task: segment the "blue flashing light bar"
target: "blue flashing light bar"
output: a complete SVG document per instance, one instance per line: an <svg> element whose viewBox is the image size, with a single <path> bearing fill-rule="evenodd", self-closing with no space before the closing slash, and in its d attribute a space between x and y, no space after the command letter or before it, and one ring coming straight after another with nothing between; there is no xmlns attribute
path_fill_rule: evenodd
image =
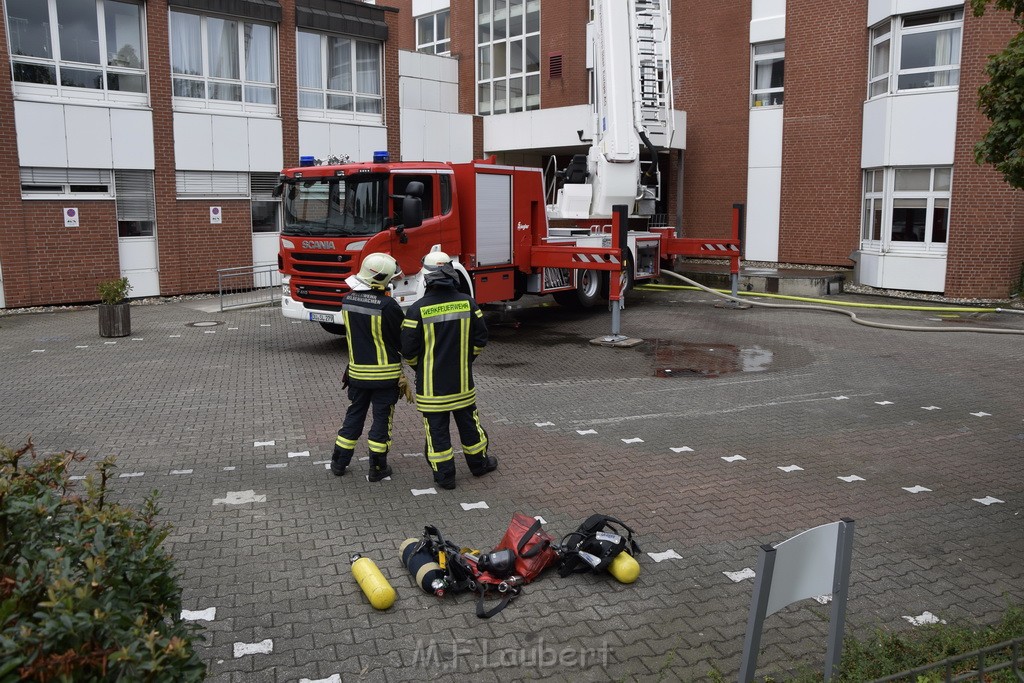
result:
<svg viewBox="0 0 1024 683"><path fill-rule="evenodd" d="M374 151L373 156L373 163L385 163L389 162L390 158L389 152L385 150L381 151Z"/></svg>
<svg viewBox="0 0 1024 683"><path fill-rule="evenodd" d="M315 166L315 156L300 156L300 167Z"/></svg>

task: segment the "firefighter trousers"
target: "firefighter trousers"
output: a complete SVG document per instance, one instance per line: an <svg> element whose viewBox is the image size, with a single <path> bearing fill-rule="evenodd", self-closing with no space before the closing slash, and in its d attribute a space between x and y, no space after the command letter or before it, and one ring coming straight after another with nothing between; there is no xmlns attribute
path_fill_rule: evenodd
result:
<svg viewBox="0 0 1024 683"><path fill-rule="evenodd" d="M391 446L394 411L399 398L399 390L397 380L393 386L382 388L366 388L349 385L348 396L351 402L347 410L343 424L338 434L333 451L331 465L332 469L342 469L350 464L357 443L362 433L367 413L372 410L372 420L367 439L370 455L370 468L386 467L386 456Z"/></svg>
<svg viewBox="0 0 1024 683"><path fill-rule="evenodd" d="M435 481L439 483L453 482L455 477L454 457L450 433L450 419L454 418L468 467L472 473L477 474L484 472L488 443L487 434L480 422L478 412L475 404L465 408L449 411L422 413L426 435L425 455L431 467Z"/></svg>

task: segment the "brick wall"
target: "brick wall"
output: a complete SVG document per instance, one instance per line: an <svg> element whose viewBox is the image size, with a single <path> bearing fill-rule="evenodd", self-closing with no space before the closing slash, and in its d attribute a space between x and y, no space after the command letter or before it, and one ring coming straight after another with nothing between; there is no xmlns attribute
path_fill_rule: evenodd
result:
<svg viewBox="0 0 1024 683"><path fill-rule="evenodd" d="M285 167L297 166L299 162L298 123L298 102L296 44L296 14L294 0L281 0L282 17L278 30L279 68L279 102L283 140L283 158Z"/></svg>
<svg viewBox="0 0 1024 683"><path fill-rule="evenodd" d="M397 33L401 33L407 24L412 24L411 12L385 12L385 18L388 28L389 39L384 45L384 122L387 127L387 148L390 152L392 161L400 161L401 141L399 89L399 61L398 56L399 42L391 39Z"/></svg>
<svg viewBox="0 0 1024 683"><path fill-rule="evenodd" d="M986 132L991 123L977 109L974 95L987 78L984 70L988 55L1001 51L1018 30L1007 14L990 10L981 18L975 18L968 8L965 13L960 78L960 100L957 121L945 294L954 297L1000 298L1008 295L1019 278L1024 257L1024 191L1012 189L990 165L980 166L974 162L973 146Z"/></svg>
<svg viewBox="0 0 1024 683"><path fill-rule="evenodd" d="M862 113L865 98L868 51L866 5L862 0L836 0L823 12L820 0L788 0L786 10L786 33L785 94L782 165L779 259L783 262L850 266L849 255L858 247L862 173L860 168Z"/></svg>
<svg viewBox="0 0 1024 683"><path fill-rule="evenodd" d="M748 30L750 15L750 2L690 2L673 5L673 71L675 107L687 111L686 149L684 158L683 233L689 237L731 236L731 208L734 203L744 202L746 194L748 111L750 54ZM676 181L669 179L669 194L676 194Z"/></svg>
<svg viewBox="0 0 1024 683"><path fill-rule="evenodd" d="M0 223L0 265L6 306L12 307L33 305L37 275L27 254L30 245L25 231L20 194L20 175L13 99L4 95L0 100L0 185L8 190L0 195L0 215L4 216ZM0 30L0 93L10 93L12 89L11 78L11 67L6 30Z"/></svg>
<svg viewBox="0 0 1024 683"><path fill-rule="evenodd" d="M175 242L188 246L184 252L188 256L177 264L175 284L178 292L204 292L217 291L217 269L252 264L251 217L250 201L246 200L182 200L177 202L175 221ZM210 224L210 206L220 206L222 211L222 224Z"/></svg>
<svg viewBox="0 0 1024 683"><path fill-rule="evenodd" d="M589 3L585 0L574 0L555 3L541 3L540 59L541 79L541 102L544 109L584 104L588 103L588 81L586 59L586 26L589 21ZM561 54L562 64L562 78L550 78L550 59L553 54Z"/></svg>

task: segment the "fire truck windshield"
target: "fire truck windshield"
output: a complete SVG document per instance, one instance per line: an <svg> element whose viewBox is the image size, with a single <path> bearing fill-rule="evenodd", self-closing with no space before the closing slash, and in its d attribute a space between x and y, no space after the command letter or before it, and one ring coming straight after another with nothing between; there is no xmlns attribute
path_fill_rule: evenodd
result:
<svg viewBox="0 0 1024 683"><path fill-rule="evenodd" d="M365 174L355 176L289 180L283 194L285 223L283 235L295 235L354 236L376 234L384 228L386 215L386 176Z"/></svg>

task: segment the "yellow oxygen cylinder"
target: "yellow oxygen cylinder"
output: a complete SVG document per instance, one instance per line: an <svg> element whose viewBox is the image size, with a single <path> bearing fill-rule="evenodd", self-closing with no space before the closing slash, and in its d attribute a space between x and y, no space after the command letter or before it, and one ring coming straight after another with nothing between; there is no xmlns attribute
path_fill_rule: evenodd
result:
<svg viewBox="0 0 1024 683"><path fill-rule="evenodd" d="M375 609L386 610L393 605L397 597L396 592L372 560L355 553L351 559L351 570L361 589Z"/></svg>
<svg viewBox="0 0 1024 683"><path fill-rule="evenodd" d="M622 550L613 560L608 566L608 571L620 582L626 584L633 583L638 578L640 571L640 566L636 559L627 552Z"/></svg>

